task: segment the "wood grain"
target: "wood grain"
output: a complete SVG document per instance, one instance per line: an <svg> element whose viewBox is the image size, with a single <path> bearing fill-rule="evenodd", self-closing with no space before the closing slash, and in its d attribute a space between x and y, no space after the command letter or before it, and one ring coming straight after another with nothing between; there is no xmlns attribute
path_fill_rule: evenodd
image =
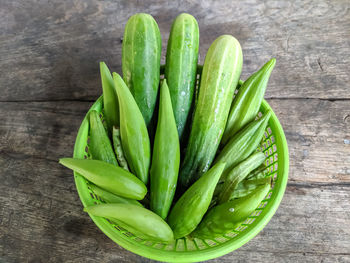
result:
<svg viewBox="0 0 350 263"><path fill-rule="evenodd" d="M0 84L2 88L1 101L66 100L95 100L100 93L98 62L102 60L107 62L112 70L121 73L121 42L123 35L123 29L128 17L137 12L146 12L152 14L159 24L163 41L162 57L164 62L165 49L172 20L180 13L185 11L194 15L198 20L200 31L200 62L203 63L206 51L215 38L222 34L232 34L241 42L244 56L243 79L247 77L272 57L276 57L277 63L266 96L277 98L324 98L328 99L343 98L350 99L349 87L350 57L349 41L350 37L349 4L348 0L336 1L305 1L299 4L289 1L283 3L271 1L247 1L239 4L228 1L151 1L141 5L138 1L120 1L115 3L95 0L79 0L60 4L44 0L34 1L20 1L4 0L1 5L0 66L2 73Z"/></svg>
<svg viewBox="0 0 350 263"><path fill-rule="evenodd" d="M212 262L350 262L350 73L350 4L348 0L267 1L179 1L107 1L87 0L65 1L30 0L2 0L0 4L0 180L0 262L10 263L15 262L153 262L121 248L104 235L84 212L76 191L71 172L58 164L59 157L72 156L75 137L82 119L93 102L101 93L98 62L104 60L113 71L121 72L121 48L124 26L129 16L138 12L152 13L159 25L163 41L162 62L172 21L180 12L189 12L197 18L200 29L200 64L204 61L206 51L214 39L222 34L232 34L241 42L244 56L243 80L255 71L271 57L276 57L277 61L265 96L280 120L287 138L290 156L290 172L287 190L279 209L270 222L258 236L239 249Z"/></svg>
<svg viewBox="0 0 350 263"><path fill-rule="evenodd" d="M4 235L0 243L5 251L13 251L10 255L16 259L25 259L34 247L40 250L52 252L56 257L50 262L66 262L70 259L65 256L95 260L103 262L109 260L116 251L124 262L144 261L119 247L105 237L81 210L81 205L76 193L72 175L70 171L59 166L57 162L58 158L72 155L72 148L79 125L85 113L90 106L91 102L27 102L17 103L10 102L1 104L0 117L3 121L0 125L0 162L3 184L0 188L2 208L0 230ZM303 100L269 100L285 129L291 155L291 173L286 195L278 212L265 230L240 250L224 257L223 260L238 256L244 258L245 253L250 255L248 262L257 257L273 258L276 262L282 259L281 255L288 255L292 262L297 255L310 262L322 258L333 260L344 257L350 258L346 251L349 231L341 226L350 224L349 209L350 186L347 174L349 167L349 145L344 143L342 135L346 134L349 124L341 121L346 113L345 101L332 102L319 100L313 100L307 103ZM78 249L103 251L99 255L78 253ZM21 258L8 244L16 243L22 252ZM329 113L320 115L315 113L320 108L327 108ZM46 253L38 255L44 263ZM330 139L326 135L336 131ZM306 104L303 113L299 110ZM314 247L316 240L320 244ZM74 244L70 249L68 244Z"/></svg>
<svg viewBox="0 0 350 263"><path fill-rule="evenodd" d="M349 143L350 135L350 121L347 116L350 114L350 101L334 101L314 99L292 99L284 100L278 99L268 100L268 101L278 117L284 129L288 143L291 165L289 181L294 182L327 183L350 184L350 147Z"/></svg>
<svg viewBox="0 0 350 263"><path fill-rule="evenodd" d="M68 170L64 170L56 163L38 159L30 158L20 164L14 161L12 173L4 178L8 183L0 186L1 195L0 200L2 204L0 228L2 235L0 243L4 252L1 256L8 262L140 262L152 262L133 254L121 248L106 237L92 222L86 214L82 212L82 207L74 189L73 179ZM280 208L265 229L255 238L238 250L213 262L230 262L234 259L240 258L244 262L251 262L255 259L259 262L293 262L297 257L302 262L347 262L350 258L349 250L350 242L348 238L350 229L342 226L349 225L350 219L349 208L350 191L348 186L321 186L309 184L305 185L297 183L289 185ZM22 173L28 174L29 162L37 168L31 174L31 178L23 179ZM15 185L17 191L12 191Z"/></svg>
<svg viewBox="0 0 350 263"><path fill-rule="evenodd" d="M350 119L346 117L350 114L349 101L341 101L288 99L288 100L273 99L268 101L278 117L284 129L288 143L290 155L290 182L331 183L350 183L350 135ZM72 156L74 142L80 123L93 102L73 102L59 101L57 102L23 102L19 103L7 102L0 103L0 119L4 121L0 122L0 147L1 153L13 157L32 157L54 161L64 156Z"/></svg>

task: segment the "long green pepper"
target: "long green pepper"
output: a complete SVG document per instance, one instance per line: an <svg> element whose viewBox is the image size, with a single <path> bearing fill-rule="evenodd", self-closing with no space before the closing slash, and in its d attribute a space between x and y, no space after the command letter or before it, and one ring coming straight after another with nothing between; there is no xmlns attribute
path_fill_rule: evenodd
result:
<svg viewBox="0 0 350 263"><path fill-rule="evenodd" d="M90 135L89 150L93 159L103 161L114 165L119 166L114 153L112 146L102 122L98 112L94 110L89 112L90 126Z"/></svg>
<svg viewBox="0 0 350 263"><path fill-rule="evenodd" d="M104 204L87 207L84 208L84 211L92 215L115 219L120 221L138 231L142 232L156 240L167 242L174 240L173 232L167 223L160 217L156 214L147 209L136 205L130 204Z"/></svg>
<svg viewBox="0 0 350 263"><path fill-rule="evenodd" d="M257 188L251 193L245 197L233 200L214 207L207 213L200 224L197 228L191 235L191 236L204 239L209 237L211 239L222 235L228 232L233 230L247 218L257 207L266 196L270 189L270 184L265 184Z"/></svg>
<svg viewBox="0 0 350 263"><path fill-rule="evenodd" d="M246 196L252 192L257 188L262 185L269 184L271 184L272 180L272 176L266 176L265 177L263 173L257 174L259 178L255 177L250 179L246 179L239 183L238 185L233 192L230 198L230 200L232 200L236 198L240 198L244 196Z"/></svg>
<svg viewBox="0 0 350 263"><path fill-rule="evenodd" d="M147 192L147 188L137 177L121 168L105 162L97 160L84 159L66 158L60 158L59 163L73 170L81 175L94 184L114 194L131 199L142 200Z"/></svg>
<svg viewBox="0 0 350 263"><path fill-rule="evenodd" d="M113 126L112 134L112 138L114 150L119 164L121 167L127 171L130 171L126 160L124 156L124 152L122 148L121 141L120 132L120 128L115 126Z"/></svg>
<svg viewBox="0 0 350 263"><path fill-rule="evenodd" d="M216 158L214 163L221 162L226 162L226 166L223 175L224 177L240 162L247 158L258 146L261 141L271 114L269 110L259 119L252 122L247 125L239 132L233 137L230 140Z"/></svg>
<svg viewBox="0 0 350 263"><path fill-rule="evenodd" d="M150 141L146 125L144 119L134 98L125 84L120 75L114 72L113 77L118 96L120 111L120 128L122 147L124 151L129 167L134 174L143 181L145 185L147 185L149 176L149 171L151 156Z"/></svg>
<svg viewBox="0 0 350 263"><path fill-rule="evenodd" d="M92 191L106 202L109 203L121 203L132 204L140 206L142 206L139 202L133 199L131 199L119 196L105 190L101 188L96 185L92 184L89 185L89 186Z"/></svg>
<svg viewBox="0 0 350 263"><path fill-rule="evenodd" d="M177 239L185 236L191 233L197 226L208 209L217 183L225 167L225 163L217 163L192 185L180 198L176 203L172 209L170 213L168 218L168 222L174 233L174 237Z"/></svg>
<svg viewBox="0 0 350 263"><path fill-rule="evenodd" d="M250 172L242 182L240 182L232 194L230 200L241 197L247 195L259 185L267 183L271 181L271 177L269 176L269 180L267 179L259 181L261 180L259 179L266 178L265 173L266 167L264 163L262 165ZM223 189L224 185L224 180L219 180L219 182L216 187L214 192L214 196L212 201L210 207L214 206L217 202L218 197L221 193ZM245 183L249 180L251 182L247 183ZM254 182L256 182L256 184L254 187Z"/></svg>
<svg viewBox="0 0 350 263"><path fill-rule="evenodd" d="M218 204L221 204L226 202L229 201L238 184L253 170L263 163L265 159L265 155L262 152L258 152L253 154L233 168L223 180L224 180L224 184L218 199Z"/></svg>
<svg viewBox="0 0 350 263"><path fill-rule="evenodd" d="M111 74L107 66L104 62L100 62L100 70L103 93L103 95L104 115L106 120L108 129L108 134L110 135L111 134L113 125L119 125L119 109L117 95L115 91L113 79Z"/></svg>
<svg viewBox="0 0 350 263"><path fill-rule="evenodd" d="M259 111L265 92L269 78L274 67L276 62L276 58L273 58L263 66L260 70L253 74L243 83L233 101L231 107L225 130L220 144L224 145L235 134L248 123L254 120Z"/></svg>
<svg viewBox="0 0 350 263"><path fill-rule="evenodd" d="M180 148L179 139L169 91L166 80L164 79L160 88L159 111L158 121L154 143L152 161L152 165L150 171L150 209L164 219L167 217L175 192L177 182L180 159Z"/></svg>

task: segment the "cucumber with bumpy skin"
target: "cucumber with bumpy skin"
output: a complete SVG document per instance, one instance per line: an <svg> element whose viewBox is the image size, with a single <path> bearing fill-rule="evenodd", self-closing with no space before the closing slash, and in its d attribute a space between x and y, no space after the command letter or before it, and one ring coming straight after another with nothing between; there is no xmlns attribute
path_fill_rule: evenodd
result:
<svg viewBox="0 0 350 263"><path fill-rule="evenodd" d="M196 105L190 134L185 157L180 172L179 180L182 187L186 188L208 170L214 158L222 136L223 134L231 104L234 91L239 79L242 67L242 51L239 42L233 37L229 35L223 35L216 39L210 47L206 56L203 68L198 98Z"/></svg>
<svg viewBox="0 0 350 263"><path fill-rule="evenodd" d="M142 13L138 13L130 17L125 27L122 49L122 63L123 79L133 95L142 114L147 125L148 126L153 115L157 97L160 75L161 36L157 23L151 15Z"/></svg>
<svg viewBox="0 0 350 263"><path fill-rule="evenodd" d="M173 23L171 30L167 48L165 71L165 78L167 81L171 97L172 104L179 137L181 138L186 124L193 99L193 95L196 82L199 41L199 33L198 24L195 18L189 14L183 13L178 16Z"/></svg>

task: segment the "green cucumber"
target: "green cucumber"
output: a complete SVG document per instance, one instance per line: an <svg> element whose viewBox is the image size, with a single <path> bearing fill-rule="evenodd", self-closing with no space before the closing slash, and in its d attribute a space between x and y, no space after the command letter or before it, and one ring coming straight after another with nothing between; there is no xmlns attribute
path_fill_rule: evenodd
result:
<svg viewBox="0 0 350 263"><path fill-rule="evenodd" d="M236 133L243 127L248 123L254 120L259 111L261 103L263 99L269 78L277 60L273 58L268 62L258 71L250 76L242 85L239 89L237 94L233 100L229 116L227 122L225 130L221 142L223 145Z"/></svg>
<svg viewBox="0 0 350 263"><path fill-rule="evenodd" d="M147 125L149 124L153 115L157 97L160 75L161 36L157 23L151 15L142 13L138 13L130 17L125 27L122 48L122 65L123 79L133 95Z"/></svg>
<svg viewBox="0 0 350 263"><path fill-rule="evenodd" d="M242 67L242 51L239 42L233 37L229 35L223 35L216 39L209 48L204 64L202 73L198 99L195 108L191 130L184 160L180 172L179 180L182 187L186 188L208 170L214 158L222 136L223 134L231 104L234 91L239 79Z"/></svg>
<svg viewBox="0 0 350 263"><path fill-rule="evenodd" d="M199 33L198 24L195 18L189 14L183 13L176 18L172 25L167 48L165 71L165 79L167 79L177 128L180 139L181 138L186 124L193 99L193 95L196 82L199 41Z"/></svg>

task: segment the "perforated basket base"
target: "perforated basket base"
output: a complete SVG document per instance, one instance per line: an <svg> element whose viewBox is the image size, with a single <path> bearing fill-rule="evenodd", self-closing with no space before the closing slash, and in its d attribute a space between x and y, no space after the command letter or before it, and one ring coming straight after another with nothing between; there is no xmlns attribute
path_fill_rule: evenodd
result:
<svg viewBox="0 0 350 263"><path fill-rule="evenodd" d="M95 224L109 237L118 244L128 250L139 255L155 260L173 262L194 262L207 260L221 256L230 252L238 248L247 242L260 232L269 221L277 209L283 196L287 183L289 164L287 144L283 130L276 116L266 101L262 101L259 116L269 110L273 113L269 121L262 141L259 148L266 156L267 175L271 175L273 179L273 184L269 193L256 210L249 216L245 222L235 229L228 233L220 237L211 239L194 239L182 238L168 244L145 240L129 232L125 229L108 221L103 218L90 215ZM84 207L101 203L100 199L89 187L89 182L77 173L74 173L75 181L78 193ZM74 149L74 158L88 158L87 142L89 126L88 119L85 117L78 132ZM102 111L102 95L93 105L90 110Z"/></svg>

